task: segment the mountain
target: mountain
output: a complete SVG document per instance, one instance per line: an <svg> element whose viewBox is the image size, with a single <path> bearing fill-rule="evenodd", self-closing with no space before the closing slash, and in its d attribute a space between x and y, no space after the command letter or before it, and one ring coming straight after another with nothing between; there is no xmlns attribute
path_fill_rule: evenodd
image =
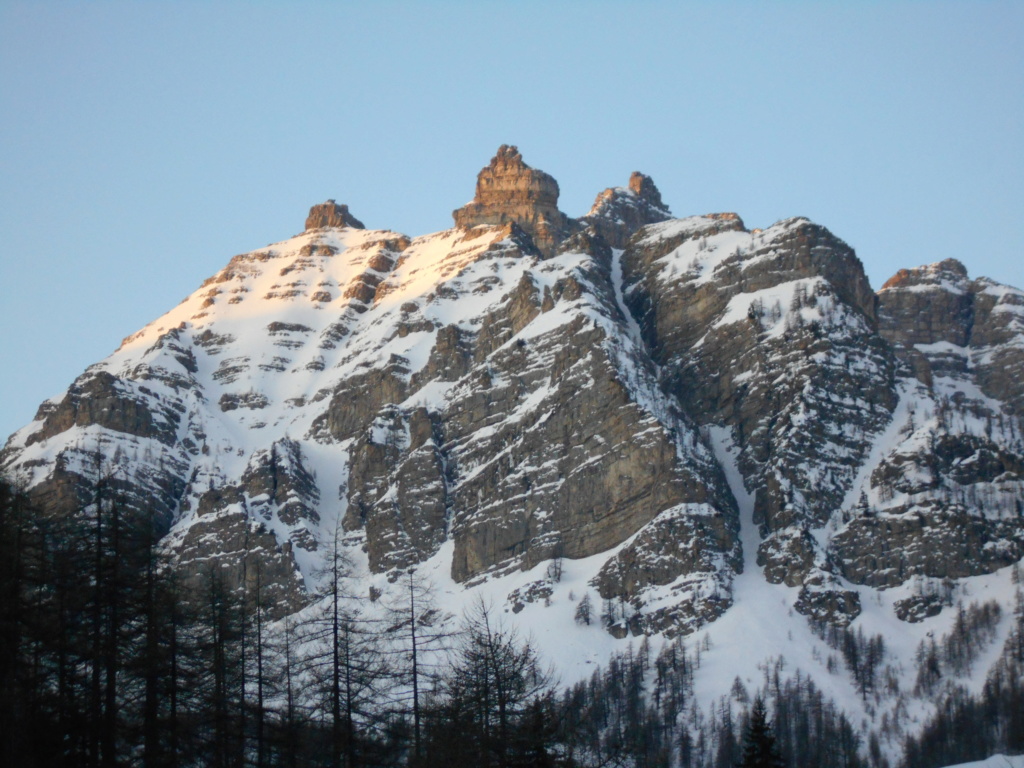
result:
<svg viewBox="0 0 1024 768"><path fill-rule="evenodd" d="M660 643L696 634L707 646L695 691L709 705L738 678L756 687L769 660L787 656L876 736L882 714L899 724L882 736L888 753L936 707L924 693L911 704L857 690L856 669L836 672L831 662L843 631L886 636L890 691L913 690L920 644L955 630L959 604L993 599L1003 610L970 672L947 678L978 691L1013 631L1012 602L1024 541L1024 291L970 276L954 259L899 272L875 293L853 249L822 226L800 217L749 231L734 212L674 218L650 177L640 174L599 194L588 214L574 219L558 210L558 182L526 164L515 147L503 146L478 176L474 201L455 211L452 229L416 237L368 228L334 200L312 207L302 234L233 259L177 307L127 338L112 355L86 370L64 394L42 404L33 422L10 437L0 457L3 474L52 516L72 516L96 503L98 485L154 521L182 579L198 584L212 561L237 593L252 587L258 573L277 619L307 606L336 547L351 557L367 595L385 595L410 568L432 580L450 616L482 595L507 611L571 683L642 635ZM583 626L572 619L584 595L604 620Z"/></svg>

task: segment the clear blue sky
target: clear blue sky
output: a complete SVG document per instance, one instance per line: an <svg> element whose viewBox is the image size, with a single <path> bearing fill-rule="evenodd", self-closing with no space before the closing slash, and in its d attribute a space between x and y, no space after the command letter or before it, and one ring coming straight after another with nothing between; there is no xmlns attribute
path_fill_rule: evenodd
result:
<svg viewBox="0 0 1024 768"><path fill-rule="evenodd" d="M1024 211L1024 2L469 2L394 3L16 2L0 0L0 353L0 434L29 422L39 402L62 391L85 367L112 352L123 338L178 303L232 256L300 232L309 206L330 197L346 203L369 226L422 234L451 226L450 211L472 197L476 174L502 142L518 144L526 161L559 179L563 211L581 216L602 188L624 184L633 169L651 174L676 215L736 210L750 227L801 214L825 225L856 248L876 288L897 269L956 256L975 274L1024 287L1020 228Z"/></svg>

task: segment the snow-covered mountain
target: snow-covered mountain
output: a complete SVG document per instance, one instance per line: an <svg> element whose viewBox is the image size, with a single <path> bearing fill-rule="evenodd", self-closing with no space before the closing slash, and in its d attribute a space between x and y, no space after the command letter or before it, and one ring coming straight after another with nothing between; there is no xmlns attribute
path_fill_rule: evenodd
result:
<svg viewBox="0 0 1024 768"><path fill-rule="evenodd" d="M1014 628L1013 601L1024 544L1024 292L969 275L955 260L900 272L875 293L852 249L821 226L799 217L751 231L732 212L674 219L648 176L599 194L591 211L576 220L558 211L555 179L526 165L514 147L503 147L479 176L474 202L456 211L453 229L416 237L363 227L342 204L314 205L301 235L234 258L181 304L126 340L10 438L0 458L4 474L55 515L86 508L101 476L125 504L155 516L186 580L214 560L240 590L259 571L281 617L305 606L337 541L360 569L367 593L382 594L410 567L434 582L440 604L453 615L478 595L504 606L570 683L643 634L656 643L693 634L706 646L694 691L708 705L727 694L736 677L756 688L779 657L814 680L890 752L935 709L935 693L914 695L921 644L947 635L971 603L993 601L1002 608L966 669L945 671L948 682L979 691ZM852 671L836 666L835 632L846 628L885 638L884 680L869 697ZM602 618L588 625L573 619L585 598Z"/></svg>

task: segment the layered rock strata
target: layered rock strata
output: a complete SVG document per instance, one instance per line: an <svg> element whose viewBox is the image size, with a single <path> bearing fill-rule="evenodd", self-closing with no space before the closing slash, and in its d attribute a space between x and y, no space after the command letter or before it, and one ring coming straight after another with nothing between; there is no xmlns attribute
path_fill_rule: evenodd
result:
<svg viewBox="0 0 1024 768"><path fill-rule="evenodd" d="M112 356L92 367L7 442L0 467L51 515L87 514L100 486L127 508L152 518L185 578L199 586L216 571L243 600L259 584L274 617L302 607L338 549L378 590L408 571L440 565L460 590L530 571L508 596L511 610L533 610L557 592L552 575L537 581L533 569L564 560L587 565L586 585L605 603L604 624L614 635L692 632L728 611L744 560L768 581L792 587L791 607L815 621L847 624L857 616L864 588L892 588L913 579L953 580L999 569L1024 555L1024 388L1024 293L986 280L971 280L957 261L902 271L875 295L853 250L823 227L798 217L750 232L735 213L673 219L651 179L636 172L626 187L605 190L587 215L574 221L557 210L558 184L505 145L479 176L475 201L455 212L456 228L416 238L368 229L334 200L312 208L302 235L237 257L176 308L126 340ZM910 596L894 608L902 619L919 621L942 607ZM741 509L756 530L754 553L740 549ZM753 496L752 510L735 499L725 476Z"/></svg>
<svg viewBox="0 0 1024 768"><path fill-rule="evenodd" d="M887 446L870 469L870 478L832 542L836 562L852 582L890 588L915 577L944 580L991 572L1019 560L1024 553L1024 532L1021 525L1024 488L1024 445L1021 440L1021 402L1024 353L1024 293L985 279L970 280L964 266L953 259L897 273L879 292L880 335L890 341L904 369L901 402Z"/></svg>
<svg viewBox="0 0 1024 768"><path fill-rule="evenodd" d="M739 463L747 489L754 493L754 520L763 535L757 558L768 580L806 588L800 606L814 614L822 602L857 612L856 602L838 585L826 551L808 531L825 526L843 502L874 439L887 425L896 402L892 354L876 332L875 299L858 260L847 246L824 229L800 218L781 222L764 231L748 232L735 214L717 214L648 226L623 254L626 300L637 316L649 349L662 368L663 383L701 423L729 425L739 450ZM840 599L821 594L839 591Z"/></svg>
<svg viewBox="0 0 1024 768"><path fill-rule="evenodd" d="M559 188L555 179L546 173L528 166L515 146L502 145L488 166L482 169L478 176L474 200L453 212L456 228L465 229L484 225L491 226L515 223L528 233L540 251L546 255L551 255L558 244L572 231L574 223L557 208Z"/></svg>

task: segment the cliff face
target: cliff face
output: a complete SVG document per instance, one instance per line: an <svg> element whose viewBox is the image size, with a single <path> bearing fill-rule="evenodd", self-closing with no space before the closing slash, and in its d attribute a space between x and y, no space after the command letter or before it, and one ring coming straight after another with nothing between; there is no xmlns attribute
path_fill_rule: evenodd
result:
<svg viewBox="0 0 1024 768"><path fill-rule="evenodd" d="M964 381L974 379L985 394L1009 405L1018 415L1024 407L1024 352L1019 342L1024 328L1024 292L983 278L970 280L966 269L958 260L949 260L914 269L903 269L884 284L880 292L880 334L894 345L898 356L908 364L926 385L937 376Z"/></svg>
<svg viewBox="0 0 1024 768"><path fill-rule="evenodd" d="M537 248L545 255L551 255L558 244L575 228L569 218L557 208L559 188L554 178L525 164L517 147L502 145L488 166L482 169L478 176L474 199L465 206L453 212L456 227L464 230L479 226L504 225L515 222L532 238Z"/></svg>
<svg viewBox="0 0 1024 768"><path fill-rule="evenodd" d="M812 619L844 625L859 616L867 590L991 573L1024 555L1024 449L1021 437L1024 293L983 279L971 280L958 261L901 271L875 295L852 248L817 224L798 218L749 232L735 213L673 219L651 178L635 172L626 187L609 188L579 220L558 211L558 184L505 145L479 174L474 201L455 212L455 228L417 238L363 227L343 204L314 205L301 236L234 258L178 307L127 339L119 350L84 373L63 396L43 404L33 422L11 437L0 459L3 469L53 514L78 514L92 503L101 478L127 506L154 517L185 578L199 580L213 562L238 591L259 571L277 617L302 607L335 546L380 590L409 568L441 568L465 592L528 579L506 598L516 612L554 589L547 563L573 562L606 606L605 627L613 634L690 633L731 611L739 576L791 587L791 608ZM915 621L938 607L911 600L892 609L899 618Z"/></svg>
<svg viewBox="0 0 1024 768"><path fill-rule="evenodd" d="M901 399L894 425L899 428L870 470L869 488L832 544L843 573L854 582L883 587L897 586L913 576L949 579L990 572L1019 560L1024 552L1021 519L1024 484L1024 446L1021 441L1022 344L1024 328L1024 293L985 279L970 280L962 263L951 260L899 272L879 291L879 332L891 344L898 368Z"/></svg>
<svg viewBox="0 0 1024 768"><path fill-rule="evenodd" d="M856 614L856 600L838 585L826 549L809 531L826 526L843 502L868 451L891 417L896 403L891 352L876 332L875 301L859 262L848 247L824 229L802 219L783 221L762 232L748 233L735 213L676 220L646 228L624 253L625 296L662 371L663 384L702 424L730 426L739 451L738 462L746 489L754 494L753 521L762 533L757 558L768 580L802 588L799 610L817 614L825 606L844 605ZM845 622L853 616L828 616Z"/></svg>

